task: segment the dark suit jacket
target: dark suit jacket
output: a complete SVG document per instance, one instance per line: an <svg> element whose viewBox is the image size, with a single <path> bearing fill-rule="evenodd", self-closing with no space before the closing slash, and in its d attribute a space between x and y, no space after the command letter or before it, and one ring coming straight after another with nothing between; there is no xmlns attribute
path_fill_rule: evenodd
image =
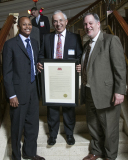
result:
<svg viewBox="0 0 128 160"><path fill-rule="evenodd" d="M34 39L38 42L38 43L40 47L40 36L39 32L40 32L38 28L34 26L32 26L32 30L30 36L30 37Z"/></svg>
<svg viewBox="0 0 128 160"><path fill-rule="evenodd" d="M96 108L99 109L110 107L112 104L113 93L125 94L126 92L126 66L123 48L120 41L118 37L113 35L107 34L101 32L96 43L91 55L90 61L89 62L87 72L87 78L90 85L90 87L94 103ZM82 88L82 102L86 101L83 92L85 90L84 87L80 87ZM81 63L82 61L82 69L85 56L83 52ZM87 42L84 47L84 51L86 48L89 42Z"/></svg>
<svg viewBox="0 0 128 160"><path fill-rule="evenodd" d="M30 60L28 54L20 37L18 36L15 37L5 42L3 50L3 72L4 82L6 93L8 98L14 95L17 95L18 99L20 104L24 104L27 102L28 86L29 86L28 84L31 80L31 65ZM37 64L37 60L39 51L38 42L35 40L31 38L31 44L33 49L35 65Z"/></svg>
<svg viewBox="0 0 128 160"><path fill-rule="evenodd" d="M32 25L39 28L40 32L40 37L41 41L43 38L43 34L51 33L50 32L50 26L48 18L45 16L41 15L39 21L38 26L36 22L36 17L32 19ZM44 22L44 27L40 27L40 22Z"/></svg>
<svg viewBox="0 0 128 160"><path fill-rule="evenodd" d="M80 61L82 53L82 48L80 36L76 34L72 33L68 31L66 31L65 43L64 48L64 54L63 59L79 59ZM42 46L40 52L39 56L40 58L53 59L54 55L54 40L55 32L52 33L44 35L43 40ZM75 52L75 54L73 55L68 55L68 51L69 49L73 49Z"/></svg>

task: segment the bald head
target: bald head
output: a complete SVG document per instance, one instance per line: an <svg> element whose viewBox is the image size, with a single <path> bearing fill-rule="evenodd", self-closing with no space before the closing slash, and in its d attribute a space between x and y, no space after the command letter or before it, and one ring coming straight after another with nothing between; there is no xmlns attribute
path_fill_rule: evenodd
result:
<svg viewBox="0 0 128 160"><path fill-rule="evenodd" d="M27 38L30 34L32 29L32 25L30 19L28 17L22 16L24 17L20 17L18 21L18 26L17 26L19 30L19 33L25 37Z"/></svg>

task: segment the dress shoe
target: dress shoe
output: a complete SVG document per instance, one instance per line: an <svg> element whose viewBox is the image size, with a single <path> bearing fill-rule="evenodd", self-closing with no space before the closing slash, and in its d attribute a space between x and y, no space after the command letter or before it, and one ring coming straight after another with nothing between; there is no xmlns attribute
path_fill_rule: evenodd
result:
<svg viewBox="0 0 128 160"><path fill-rule="evenodd" d="M22 156L24 160L25 159L38 160L46 160L44 158L37 155L32 157L28 156L23 156L25 155Z"/></svg>
<svg viewBox="0 0 128 160"><path fill-rule="evenodd" d="M50 145L54 145L56 143L56 139L57 138L53 137L50 136L47 142L49 146Z"/></svg>
<svg viewBox="0 0 128 160"><path fill-rule="evenodd" d="M74 145L75 144L75 140L73 136L74 135L67 135L67 144L70 145Z"/></svg>
<svg viewBox="0 0 128 160"><path fill-rule="evenodd" d="M105 158L105 160L110 160L107 158Z"/></svg>
<svg viewBox="0 0 128 160"><path fill-rule="evenodd" d="M101 156L97 156L92 154L88 154L87 156L82 159L85 160L95 160L99 158L101 158Z"/></svg>

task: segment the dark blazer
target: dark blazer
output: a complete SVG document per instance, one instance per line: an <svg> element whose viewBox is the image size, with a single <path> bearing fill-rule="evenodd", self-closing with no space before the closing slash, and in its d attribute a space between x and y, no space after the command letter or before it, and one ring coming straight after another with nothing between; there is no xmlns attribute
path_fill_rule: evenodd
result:
<svg viewBox="0 0 128 160"><path fill-rule="evenodd" d="M113 35L107 34L101 32L96 43L91 55L90 61L89 62L87 72L87 78L90 85L91 92L95 106L97 109L101 109L106 108L112 106L112 100L114 93L125 94L126 94L126 66L123 48L120 41L118 37ZM83 93L85 89L83 88L85 87L81 87L82 89L82 95L81 93L83 103L85 99L85 95ZM83 53L81 62L82 64L82 69L85 56L85 53ZM89 42L87 42L84 47L84 51L86 48Z"/></svg>
<svg viewBox="0 0 128 160"><path fill-rule="evenodd" d="M51 33L50 32L50 26L49 22L48 17L41 15L37 26L36 19L36 17L32 19L32 25L39 28L40 32L40 37L41 41L43 38L43 34ZM44 27L40 27L40 22L44 22Z"/></svg>
<svg viewBox="0 0 128 160"><path fill-rule="evenodd" d="M38 43L40 47L40 36L39 32L40 32L38 28L34 26L32 26L32 30L30 36L30 37L34 39L38 42Z"/></svg>
<svg viewBox="0 0 128 160"><path fill-rule="evenodd" d="M82 51L81 39L79 35L72 33L68 31L66 31L66 34L64 48L64 54L63 59L79 59L79 60L81 59ZM39 56L39 58L52 59L54 58L54 40L55 32L52 32L52 33L44 35L43 37L43 41ZM75 54L73 55L68 55L68 51L69 49L73 49L75 52Z"/></svg>
<svg viewBox="0 0 128 160"><path fill-rule="evenodd" d="M15 37L5 42L5 44L3 50L3 72L4 82L6 93L8 98L14 95L17 95L18 99L20 104L23 104L27 102L28 84L31 80L31 65L30 60L28 54L20 37L18 36ZM33 49L35 65L37 64L37 60L39 51L38 42L34 39L31 38L31 44Z"/></svg>

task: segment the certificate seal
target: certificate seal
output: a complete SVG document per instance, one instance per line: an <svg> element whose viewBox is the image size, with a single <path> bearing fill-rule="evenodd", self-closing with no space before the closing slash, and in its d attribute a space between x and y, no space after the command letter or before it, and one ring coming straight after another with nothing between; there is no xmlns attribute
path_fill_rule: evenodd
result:
<svg viewBox="0 0 128 160"><path fill-rule="evenodd" d="M66 98L68 95L66 94L62 95Z"/></svg>

